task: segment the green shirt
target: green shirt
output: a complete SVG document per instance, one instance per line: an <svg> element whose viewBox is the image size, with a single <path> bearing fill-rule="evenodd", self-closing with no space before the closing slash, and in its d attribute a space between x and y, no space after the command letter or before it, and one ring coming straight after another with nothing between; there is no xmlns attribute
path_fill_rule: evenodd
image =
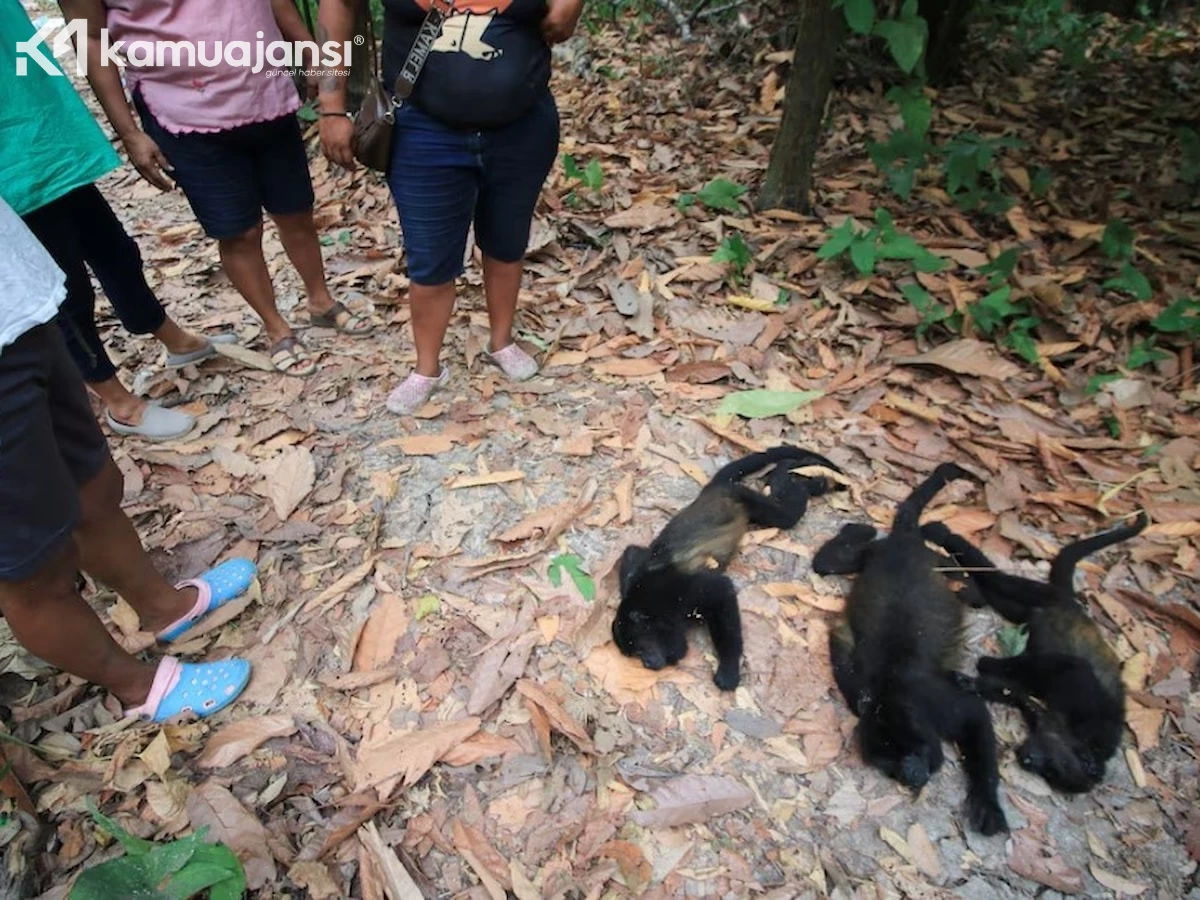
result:
<svg viewBox="0 0 1200 900"><path fill-rule="evenodd" d="M52 202L77 188L92 183L120 165L120 159L65 74L51 75L34 59L16 51L16 42L28 40L36 31L19 0L0 0L0 113L0 195L21 216ZM42 55L57 67L49 42L41 44ZM26 75L16 75L18 54L26 61Z"/></svg>

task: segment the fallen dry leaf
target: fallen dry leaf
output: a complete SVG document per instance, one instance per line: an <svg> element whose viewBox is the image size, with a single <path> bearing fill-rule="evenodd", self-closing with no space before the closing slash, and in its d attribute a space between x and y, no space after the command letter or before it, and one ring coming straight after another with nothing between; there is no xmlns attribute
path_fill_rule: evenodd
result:
<svg viewBox="0 0 1200 900"><path fill-rule="evenodd" d="M222 842L232 849L244 866L248 887L253 891L275 883L277 879L275 861L268 847L266 832L257 818L249 813L229 790L211 781L206 781L195 788L187 797L186 808L193 827L209 826L209 840Z"/></svg>
<svg viewBox="0 0 1200 900"><path fill-rule="evenodd" d="M651 358L621 358L616 359L593 362L590 367L599 374L621 377L637 377L654 375L663 371L667 366Z"/></svg>
<svg viewBox="0 0 1200 900"><path fill-rule="evenodd" d="M447 452L453 448L454 440L448 435L443 433L410 435L386 440L377 445L381 448L397 447L403 453L410 456L427 455L435 455Z"/></svg>
<svg viewBox="0 0 1200 900"><path fill-rule="evenodd" d="M1093 876L1097 881L1120 896L1137 896L1149 889L1150 885L1131 881L1114 873L1108 871L1093 863L1089 867Z"/></svg>
<svg viewBox="0 0 1200 900"><path fill-rule="evenodd" d="M288 878L294 883L307 891L307 896L313 900L331 900L342 896L343 892L334 881L326 865L316 861L302 861L294 863L288 871Z"/></svg>
<svg viewBox="0 0 1200 900"><path fill-rule="evenodd" d="M456 848L480 879L493 900L505 900L506 896L505 889L511 887L509 868L505 858L492 847L482 833L458 819L454 819L451 830L452 840Z"/></svg>
<svg viewBox="0 0 1200 900"><path fill-rule="evenodd" d="M932 365L961 374L1005 380L1019 376L1022 370L1015 364L1001 357L994 346L974 339L961 339L947 342L917 356L898 358L894 362L903 365Z"/></svg>
<svg viewBox="0 0 1200 900"><path fill-rule="evenodd" d="M396 785L411 785L417 781L450 750L457 747L478 731L481 723L480 718L471 717L455 721L442 723L400 734L387 735L385 729L378 730L384 737L360 746L357 757L358 782L355 791L378 785L381 800L389 796Z"/></svg>
<svg viewBox="0 0 1200 900"><path fill-rule="evenodd" d="M594 748L591 739L586 730L568 714L561 704L542 687L533 681L522 679L516 683L517 691L542 709L554 729L566 736L584 753L594 753Z"/></svg>
<svg viewBox="0 0 1200 900"><path fill-rule="evenodd" d="M754 793L742 783L729 777L712 775L684 775L669 780L649 793L656 804L654 810L639 810L632 814L633 821L644 827L670 827L707 821L718 816L744 808L755 802Z"/></svg>
<svg viewBox="0 0 1200 900"><path fill-rule="evenodd" d="M208 740L204 750L195 761L200 768L223 768L234 764L272 738L289 736L297 730L292 715L275 715L242 719L221 728Z"/></svg>
<svg viewBox="0 0 1200 900"><path fill-rule="evenodd" d="M272 501L276 514L281 521L286 521L314 487L316 474L315 463L309 450L301 445L283 449L277 456L260 466L260 470L263 480L259 490Z"/></svg>
<svg viewBox="0 0 1200 900"><path fill-rule="evenodd" d="M1008 863L1011 870L1018 875L1066 894L1082 894L1084 887L1083 873L1024 831L1018 831L1011 836L1008 853Z"/></svg>

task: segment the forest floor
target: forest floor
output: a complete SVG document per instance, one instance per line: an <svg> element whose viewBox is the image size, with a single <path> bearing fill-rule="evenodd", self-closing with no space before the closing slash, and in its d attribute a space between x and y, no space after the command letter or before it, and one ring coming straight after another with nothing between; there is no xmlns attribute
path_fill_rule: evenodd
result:
<svg viewBox="0 0 1200 900"><path fill-rule="evenodd" d="M964 215L939 188L921 183L907 202L888 192L864 149L892 123L878 83L849 74L834 90L811 217L749 210L778 122L786 61L745 34L716 52L646 28L636 40L609 29L573 42L554 75L566 152L604 177L588 189L556 165L538 213L520 319L522 337L541 352L542 375L514 386L482 362L487 330L477 265L469 267L446 348L453 381L415 418L386 414L383 399L412 363L402 248L393 206L377 175L332 171L313 148L318 221L336 296L375 314L384 327L362 341L304 328L322 368L307 381L264 370L262 337L179 194L162 195L124 167L101 185L141 245L152 282L177 319L204 332L235 331L248 350L176 374L163 370L157 348L109 323L108 342L141 392L197 414L199 430L173 445L113 439L131 517L164 569L185 577L234 554L257 560L259 584L230 614L178 648L191 659L243 655L255 664L243 701L204 723L160 727L122 721L113 700L0 643L0 703L15 743L4 749L47 826L36 860L38 890L63 898L75 873L120 852L85 811L88 798L136 835L165 841L202 824L239 853L255 897L838 897L1197 896L1200 607L1196 603L1200 522L1200 405L1192 346L1161 336L1165 358L1134 369L1122 362L1172 300L1200 294L1200 217L1167 144L1172 119L1197 121L1200 69L1194 33L1073 79L1048 62L1015 77L986 62L934 102L933 133L1021 137L1027 145L1003 154L1002 182L1017 204L1003 216ZM956 755L917 798L862 764L851 740L854 722L831 679L826 638L849 582L811 573L812 552L848 520L888 526L896 500L946 458L969 465L985 485L947 488L927 514L979 542L1003 565L1036 574L1062 544L1145 507L1154 523L1141 537L1079 567L1091 611L1123 661L1130 727L1101 787L1082 797L1056 795L1013 760L1024 727L1013 712L994 708L1009 834L985 839L964 828L964 777ZM649 539L723 461L783 440L821 451L846 469L851 489L816 501L793 532L753 532L731 572L740 589L747 643L742 686L728 695L713 686L711 644L698 630L681 665L655 673L621 657L610 640L615 561L627 543ZM961 310L991 290L979 267L1014 246L1022 251L1010 285L1040 315L1038 367L976 334L914 333L919 316L900 292L912 270L890 261L868 276L816 256L828 230L850 215L868 226L879 207L948 265L918 280L936 301ZM1105 224L1126 222L1154 296L1136 303L1100 286L1120 268L1100 252ZM127 647L150 646L126 603L96 585L91 599ZM269 227L267 253L286 314L305 324L298 282ZM752 188L729 212L677 200L716 178ZM970 612L967 651L974 657L1013 639L994 614ZM735 233L751 251L741 273L710 258ZM730 415L732 403L793 400L786 414ZM1040 197L1031 182L1042 167L1056 176Z"/></svg>

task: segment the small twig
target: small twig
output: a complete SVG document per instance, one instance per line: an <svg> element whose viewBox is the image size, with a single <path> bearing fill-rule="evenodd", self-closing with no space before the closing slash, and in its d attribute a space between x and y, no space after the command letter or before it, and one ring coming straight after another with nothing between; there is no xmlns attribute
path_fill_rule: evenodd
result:
<svg viewBox="0 0 1200 900"><path fill-rule="evenodd" d="M692 10L688 17L688 21L689 25L694 24L696 20L710 3L713 1L711 0L700 0Z"/></svg>
<svg viewBox="0 0 1200 900"><path fill-rule="evenodd" d="M689 17L683 12L674 0L656 0L659 6L663 8L672 18L679 29L681 39L685 41L689 41L693 40Z"/></svg>
<svg viewBox="0 0 1200 900"><path fill-rule="evenodd" d="M722 6L713 8L694 14L696 18L708 18L717 16L721 14L738 8L745 5L746 0L735 0Z"/></svg>

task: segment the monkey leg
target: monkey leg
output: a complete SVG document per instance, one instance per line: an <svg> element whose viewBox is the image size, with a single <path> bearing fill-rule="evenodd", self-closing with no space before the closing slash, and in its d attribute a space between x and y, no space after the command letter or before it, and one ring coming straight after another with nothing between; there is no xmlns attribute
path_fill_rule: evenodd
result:
<svg viewBox="0 0 1200 900"><path fill-rule="evenodd" d="M758 527L788 529L794 527L805 514L810 495L807 486L799 483L801 479L791 478L793 484L784 485L779 496L774 493L774 479L771 483L773 492L770 496L763 494L746 485L734 485L736 496L747 512L751 524Z"/></svg>
<svg viewBox="0 0 1200 900"><path fill-rule="evenodd" d="M867 548L874 541L877 531L874 527L866 524L851 523L843 526L836 536L819 548L812 561L812 571L820 575L839 574L854 574L860 572L864 565Z"/></svg>
<svg viewBox="0 0 1200 900"><path fill-rule="evenodd" d="M621 597L626 597L640 574L644 571L651 554L647 547L636 545L630 545L623 551L619 565L619 585Z"/></svg>
<svg viewBox="0 0 1200 900"><path fill-rule="evenodd" d="M829 646L834 679L848 706L855 715L861 715L862 700L866 687L854 663L854 639L848 623L843 619L830 631Z"/></svg>
<svg viewBox="0 0 1200 900"><path fill-rule="evenodd" d="M743 636L736 590L731 580L726 576L714 573L693 576L693 596L697 599L696 608L708 627L718 659L718 667L713 680L721 690L733 690L739 685L741 659L743 652Z"/></svg>
<svg viewBox="0 0 1200 900"><path fill-rule="evenodd" d="M1007 822L998 800L999 775L997 750L992 722L986 706L980 698L959 690L948 680L942 705L943 715L947 716L944 734L959 746L968 783L967 807L969 820L974 830L986 836L1007 830Z"/></svg>

